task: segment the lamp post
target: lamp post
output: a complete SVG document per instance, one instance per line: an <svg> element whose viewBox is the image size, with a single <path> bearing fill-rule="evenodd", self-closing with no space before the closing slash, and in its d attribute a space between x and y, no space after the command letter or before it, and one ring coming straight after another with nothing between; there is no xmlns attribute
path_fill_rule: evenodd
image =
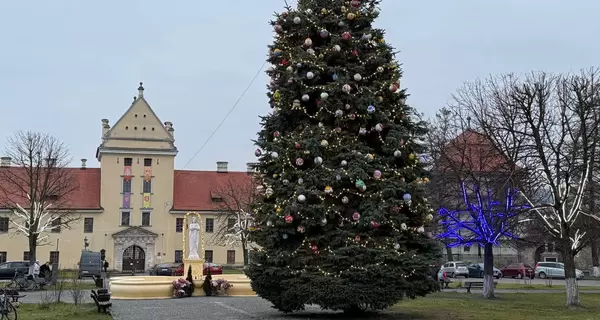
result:
<svg viewBox="0 0 600 320"><path fill-rule="evenodd" d="M85 236L84 241L84 251L88 251L89 243L87 236Z"/></svg>

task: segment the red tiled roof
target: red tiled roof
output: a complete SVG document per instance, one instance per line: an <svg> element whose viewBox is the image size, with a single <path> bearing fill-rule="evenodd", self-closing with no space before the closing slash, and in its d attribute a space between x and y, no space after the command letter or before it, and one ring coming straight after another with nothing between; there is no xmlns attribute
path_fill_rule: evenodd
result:
<svg viewBox="0 0 600 320"><path fill-rule="evenodd" d="M80 210L100 209L100 193L101 181L100 168L89 168L84 170L79 168L64 168L63 170L71 170L74 178L78 185L66 196L60 199L61 207L65 209ZM0 190L0 207L5 207L7 203L18 203L25 207L28 202L25 194L21 195L13 194L8 195ZM8 168L0 168L0 170L23 170L22 168L16 167L12 167Z"/></svg>
<svg viewBox="0 0 600 320"><path fill-rule="evenodd" d="M235 172L219 173L215 171L174 170L173 210L198 211L223 210L223 206L212 200L216 197L227 197L225 190L228 186L234 188L239 187L240 192L245 192L250 186L251 177L245 172ZM77 168L66 168L62 170L73 170L73 174L79 186L66 197L61 199L61 207L73 210L100 209L101 168L88 168L84 170ZM0 190L0 208L8 202L15 203L27 203L25 194L16 198L14 194L8 201ZM240 202L245 200L241 197L250 198L246 196L240 196ZM20 168L13 167L9 170L19 170ZM0 168L1 171L7 168Z"/></svg>
<svg viewBox="0 0 600 320"><path fill-rule="evenodd" d="M232 172L222 173L214 171L205 171L175 170L174 175L173 206L172 210L179 211L206 211L223 209L223 207L213 201L213 197L218 194L223 195L227 193L225 190L229 187L238 188L242 192L247 191L251 181L251 176L246 172ZM248 195L240 195L240 202ZM227 199L222 200L227 201Z"/></svg>
<svg viewBox="0 0 600 320"><path fill-rule="evenodd" d="M502 169L501 167L508 165L510 161L502 153L495 149L493 145L484 135L472 130L466 130L446 145L443 151L443 164L437 169L446 170L467 170L473 173L491 173Z"/></svg>

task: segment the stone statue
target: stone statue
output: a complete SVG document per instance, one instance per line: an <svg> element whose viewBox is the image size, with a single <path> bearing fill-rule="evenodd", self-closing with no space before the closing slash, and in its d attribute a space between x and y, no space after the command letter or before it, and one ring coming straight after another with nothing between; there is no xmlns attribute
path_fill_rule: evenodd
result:
<svg viewBox="0 0 600 320"><path fill-rule="evenodd" d="M197 221L197 217L193 217L188 227L188 238L189 248L188 259L200 259L198 253L198 249L200 237L200 226Z"/></svg>

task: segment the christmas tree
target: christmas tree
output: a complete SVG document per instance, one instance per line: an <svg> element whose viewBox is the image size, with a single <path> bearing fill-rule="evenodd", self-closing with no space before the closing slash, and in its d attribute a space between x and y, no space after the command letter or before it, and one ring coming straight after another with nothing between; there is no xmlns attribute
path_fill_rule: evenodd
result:
<svg viewBox="0 0 600 320"><path fill-rule="evenodd" d="M251 262L246 272L256 293L284 312L302 310L306 304L316 304L325 309L351 311L386 308L406 297L422 296L435 290L437 284L428 267L440 256L438 246L424 232L424 224L433 217L424 195L426 172L419 160L422 147L419 139L425 132L425 124L414 119L415 111L405 104L407 94L400 86L401 72L391 46L384 41L384 31L371 26L378 15L379 0L298 0L297 9L289 8L271 21L277 37L270 47L268 74L271 78L268 95L273 112L262 118L262 129L257 140L257 176L260 195L252 205L255 227L249 236L261 249L252 253Z"/></svg>

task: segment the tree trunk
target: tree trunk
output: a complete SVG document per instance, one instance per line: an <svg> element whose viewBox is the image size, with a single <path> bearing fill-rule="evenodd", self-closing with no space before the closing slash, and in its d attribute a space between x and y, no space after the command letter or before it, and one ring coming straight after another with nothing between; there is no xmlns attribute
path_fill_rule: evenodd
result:
<svg viewBox="0 0 600 320"><path fill-rule="evenodd" d="M37 248L37 234L33 234L31 235L30 235L28 240L29 244L29 273L31 276L34 272L34 266L37 259L37 252L36 254Z"/></svg>
<svg viewBox="0 0 600 320"><path fill-rule="evenodd" d="M493 245L490 243L486 243L484 247L484 280L483 293L483 297L487 299L491 299L495 298L493 267L494 260L493 251Z"/></svg>
<svg viewBox="0 0 600 320"><path fill-rule="evenodd" d="M248 252L247 245L244 240L244 242L242 242L243 258L244 267L245 266L247 266L249 262Z"/></svg>
<svg viewBox="0 0 600 320"><path fill-rule="evenodd" d="M446 247L447 259L447 261L453 261L453 257L452 248L448 247Z"/></svg>
<svg viewBox="0 0 600 320"><path fill-rule="evenodd" d="M568 247L564 250L564 266L565 276L566 298L566 305L569 307L576 307L580 306L580 302L579 291L576 277L575 268L575 255L572 250L570 246L566 246Z"/></svg>
<svg viewBox="0 0 600 320"><path fill-rule="evenodd" d="M600 261L599 256L598 258L600 248L598 246L598 240L594 239L591 242L591 252L593 269L592 273L594 277L600 277Z"/></svg>

